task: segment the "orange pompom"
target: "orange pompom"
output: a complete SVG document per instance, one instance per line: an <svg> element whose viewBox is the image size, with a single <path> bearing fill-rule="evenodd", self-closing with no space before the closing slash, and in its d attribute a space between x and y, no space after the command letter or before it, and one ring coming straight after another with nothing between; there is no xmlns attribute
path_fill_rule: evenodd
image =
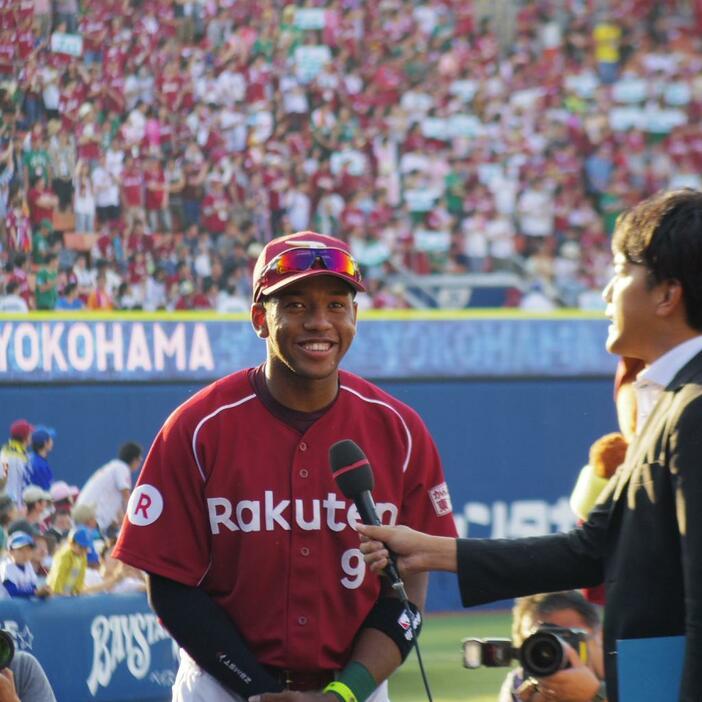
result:
<svg viewBox="0 0 702 702"><path fill-rule="evenodd" d="M602 478L609 479L624 461L628 445L627 441L621 433L611 433L598 438L591 446L589 456L589 463L596 475Z"/></svg>

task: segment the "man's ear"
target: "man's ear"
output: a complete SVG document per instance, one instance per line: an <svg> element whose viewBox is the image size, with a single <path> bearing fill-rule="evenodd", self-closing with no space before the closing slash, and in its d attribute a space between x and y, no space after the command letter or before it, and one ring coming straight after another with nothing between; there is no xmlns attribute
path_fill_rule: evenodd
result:
<svg viewBox="0 0 702 702"><path fill-rule="evenodd" d="M263 302L257 302L252 305L251 310L251 320L253 328L258 336L263 339L267 338L269 335L266 318L266 311Z"/></svg>
<svg viewBox="0 0 702 702"><path fill-rule="evenodd" d="M683 291L682 284L676 280L668 280L660 284L660 295L657 306L657 312L659 316L669 317L677 311L682 311L683 315L685 313L683 301Z"/></svg>

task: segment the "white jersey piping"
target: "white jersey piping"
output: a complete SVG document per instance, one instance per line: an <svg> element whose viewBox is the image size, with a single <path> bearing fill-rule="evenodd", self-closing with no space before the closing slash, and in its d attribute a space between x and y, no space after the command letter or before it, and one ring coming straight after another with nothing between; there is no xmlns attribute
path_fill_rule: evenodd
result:
<svg viewBox="0 0 702 702"><path fill-rule="evenodd" d="M206 476L203 470L198 457L196 447L197 437L200 430L204 423L226 409L234 408L256 397L255 393L254 393L234 403L221 406L202 419L200 421L195 428L192 439L192 450L194 459L203 481L204 483L206 480Z"/></svg>
<svg viewBox="0 0 702 702"><path fill-rule="evenodd" d="M401 422L407 437L408 445L408 449L407 454L402 466L403 474L407 470L412 450L413 443L411 433L404 419L397 409L391 405L381 400L374 399L364 396L357 391L345 385L341 385L340 389L348 391L362 400L369 403L383 406L390 410L398 417Z"/></svg>

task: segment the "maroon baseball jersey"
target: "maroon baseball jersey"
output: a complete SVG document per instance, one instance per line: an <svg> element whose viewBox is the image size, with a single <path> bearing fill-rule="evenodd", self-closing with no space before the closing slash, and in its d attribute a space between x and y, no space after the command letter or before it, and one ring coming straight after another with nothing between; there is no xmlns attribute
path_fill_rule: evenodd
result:
<svg viewBox="0 0 702 702"><path fill-rule="evenodd" d="M400 523L437 535L456 536L449 497L435 444L416 412L367 381L346 372L340 373L340 390L334 403L303 435L272 415L255 393L247 371L241 371L209 385L178 408L165 423L152 446L133 493L115 552L116 557L138 568L192 586L202 587L226 610L261 663L293 670L339 669L348 661L355 635L379 595L380 580L366 569L359 548L359 537L350 525L358 520L356 507L338 491L329 466L328 447L345 438L355 441L367 455L375 475L374 499L382 523Z"/></svg>

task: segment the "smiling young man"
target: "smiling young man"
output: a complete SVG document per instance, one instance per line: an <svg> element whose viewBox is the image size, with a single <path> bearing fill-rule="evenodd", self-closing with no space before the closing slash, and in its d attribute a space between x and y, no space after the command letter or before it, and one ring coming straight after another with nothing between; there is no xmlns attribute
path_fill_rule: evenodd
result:
<svg viewBox="0 0 702 702"><path fill-rule="evenodd" d="M504 598L605 584L606 594L604 633L607 700L617 702L617 639L684 635L685 652L679 702L698 702L702 688L702 450L702 192L684 189L656 194L620 216L613 237L614 275L604 291L610 325L606 344L610 352L643 360L646 365L635 381L638 414L637 433L628 450L625 461L608 483L585 525L568 533L516 540L438 539L406 529L358 527L369 541L361 545L368 563L377 571L387 563L387 546L397 554L400 568L407 572L422 572L430 569L457 571L464 605L469 606ZM600 691L594 691L593 700L603 699Z"/></svg>
<svg viewBox="0 0 702 702"><path fill-rule="evenodd" d="M179 702L229 702L257 696L270 700L384 701L387 697L386 679L410 651L412 640L402 606L366 570L353 526L358 518L355 506L338 492L329 464L329 446L347 438L361 446L375 470L374 496L382 523L406 522L438 535L455 536L455 527L437 450L423 422L413 410L365 380L338 368L356 335L356 292L364 290L358 266L344 241L309 231L270 241L260 254L253 275L252 325L257 335L266 342L266 361L261 366L236 372L210 385L176 409L157 436L133 494L115 552L116 557L149 573L150 603L182 649L173 699ZM427 581L423 573L409 577L405 585L415 610L423 608Z"/></svg>

